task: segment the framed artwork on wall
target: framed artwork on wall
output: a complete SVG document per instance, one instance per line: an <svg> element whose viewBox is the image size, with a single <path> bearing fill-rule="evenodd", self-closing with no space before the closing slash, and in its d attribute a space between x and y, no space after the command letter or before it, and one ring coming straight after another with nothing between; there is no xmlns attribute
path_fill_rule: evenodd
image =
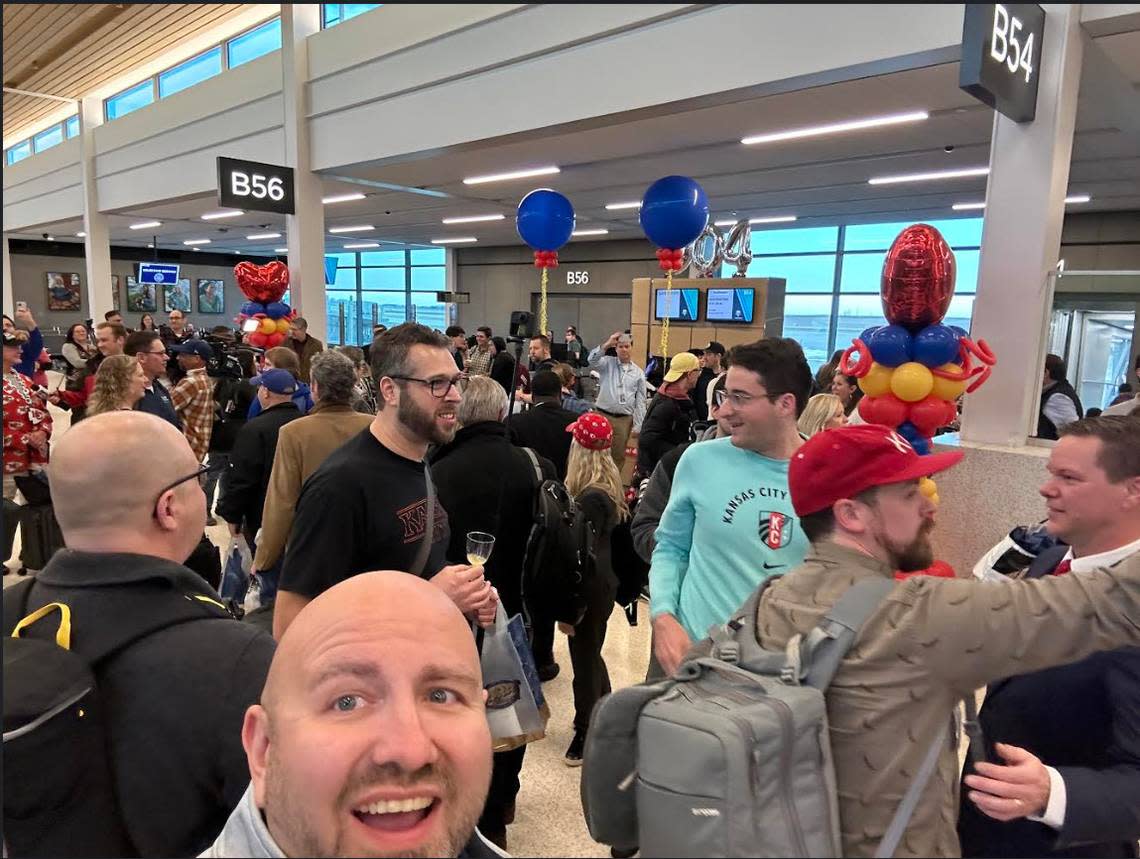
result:
<svg viewBox="0 0 1140 859"><path fill-rule="evenodd" d="M197 290L198 312L204 314L223 314L225 310L224 280L218 279L197 279Z"/></svg>
<svg viewBox="0 0 1140 859"><path fill-rule="evenodd" d="M168 313L174 310L178 310L187 313L191 312L190 279L180 279L174 284L167 284L163 286L164 302L164 311Z"/></svg>
<svg viewBox="0 0 1140 859"><path fill-rule="evenodd" d="M111 275L112 285L113 309L118 312L121 311L120 288L121 280L119 275Z"/></svg>
<svg viewBox="0 0 1140 859"><path fill-rule="evenodd" d="M134 276L127 275L126 279L127 297L127 308L129 312L155 312L157 308L155 288L152 284L140 284Z"/></svg>
<svg viewBox="0 0 1140 859"><path fill-rule="evenodd" d="M69 273L47 272L46 276L48 296L47 310L52 311L79 311L81 307L81 281L79 273Z"/></svg>

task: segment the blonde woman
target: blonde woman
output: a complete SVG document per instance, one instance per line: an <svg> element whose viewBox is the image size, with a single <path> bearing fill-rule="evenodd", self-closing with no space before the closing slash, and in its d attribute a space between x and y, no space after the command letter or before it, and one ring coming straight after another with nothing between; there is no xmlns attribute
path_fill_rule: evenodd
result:
<svg viewBox="0 0 1140 859"><path fill-rule="evenodd" d="M100 365L95 377L95 384L88 405L87 416L118 410L133 410L144 395L148 380L137 358L133 356L118 355L106 357Z"/></svg>
<svg viewBox="0 0 1140 859"><path fill-rule="evenodd" d="M593 707L600 698L611 691L608 671L601 653L608 619L613 609L618 584L611 563L610 536L615 526L629 516L618 470L610 453L614 429L602 414L585 413L566 429L572 434L567 471L566 488L590 523L593 533L594 571L587 577L584 596L586 605L582 619L575 626L559 622L559 629L569 636L569 648L574 672L573 687L575 713L573 721L575 732L564 762L573 767L581 766L586 734Z"/></svg>
<svg viewBox="0 0 1140 859"><path fill-rule="evenodd" d="M818 394L810 398L804 410L797 423L798 430L805 437L809 438L823 430L841 427L847 423L843 402L839 397L833 394Z"/></svg>

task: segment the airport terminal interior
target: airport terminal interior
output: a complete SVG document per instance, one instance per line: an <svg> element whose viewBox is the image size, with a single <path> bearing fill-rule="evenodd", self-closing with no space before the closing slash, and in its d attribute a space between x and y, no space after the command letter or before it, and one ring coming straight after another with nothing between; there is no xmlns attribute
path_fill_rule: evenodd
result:
<svg viewBox="0 0 1140 859"><path fill-rule="evenodd" d="M640 844L610 840L583 807L583 775L601 767L585 726L597 697L663 676L668 628L697 641L685 614L723 624L783 550L804 553L819 533L797 521L796 455L821 431L854 434L885 424L900 456L961 458L951 470L908 474L937 515L930 563L896 569L1005 587L1007 550L1039 560L1036 539L1067 543L1078 574L1078 542L1050 526L1061 505L1042 485L1068 467L1058 453L1090 436L1123 451L1103 473L1121 500L1112 539L1095 543L1131 598L1131 642L1110 619L1094 625L1097 650L1133 644L1122 664L1131 689L1085 710L1099 744L1088 761L1038 761L1047 801L1019 823L969 822L957 805L975 807L956 771L936 773L895 855L1138 855L1140 792L1138 625L1140 440L1140 4L3 4L4 515L7 544L4 591L36 594L36 577L82 544L75 502L59 499L54 455L84 468L73 433L118 465L67 478L90 509L127 497L104 481L149 481L142 454L93 431L147 410L184 431L166 440L201 466L206 522L195 526L201 593L247 626L260 610L266 642L302 625L327 588L365 570L481 569L495 557L455 529L495 507L502 581L515 594L537 555L560 571L529 520L502 528L512 471L474 448L468 417L490 407L495 436L551 459L562 494L608 504L595 551L621 593L567 625L535 609L511 652L523 667L504 706L483 662L491 709L546 697L545 725L517 734L496 758L491 792L508 811L479 819L484 839L461 855L632 856ZM702 564L700 509L731 473L726 459L695 476L703 432L779 471L782 489L733 488L723 522L767 491L745 589L680 585L659 627L666 572ZM722 811L696 807L665 849L641 830L642 855L823 855L795 845L754 849L712 839ZM226 852L227 809L213 831L146 845L126 826L135 855L305 855L268 813L268 853ZM363 438L379 441L357 480L375 466L380 496L359 492L351 527L327 521L338 503L319 479ZM359 419L300 473L287 503L279 500L286 435L324 413ZM836 855L873 855L891 815L859 823L840 745ZM10 806L10 768L22 736L5 703L5 856L48 856ZM759 396L768 421L786 405L791 448L743 444ZM805 392L743 368L790 340ZM638 513L667 463L655 550L635 551ZM550 454L513 427L557 406L565 414ZM455 360L416 378L399 333L420 337ZM384 555L377 508L399 497L403 532ZM846 487L874 458L853 448L845 470L814 483ZM335 405L333 351L351 360L350 397ZM336 554L347 543L346 574L297 571ZM261 568L259 541L282 516L279 552ZM645 438L663 406L677 410L663 445ZM908 781L889 783L866 756L877 790L898 802ZM436 508L452 523L447 558L433 554L441 525ZM495 620L447 590L477 629ZM160 502L147 527L166 528L161 497L187 489L155 486ZM676 565L661 559L678 529L687 536ZM764 385L753 395L735 389L733 369ZM1076 795L1106 792L1097 818ZM248 517L237 502L239 482L257 501ZM705 759L673 746L677 769ZM639 779L635 787L639 810L656 801ZM12 628L5 596L5 687ZM718 546L712 567L746 554ZM951 740L946 756L967 762L966 744ZM382 429L416 440L407 454ZM543 625L554 636L543 652L533 634ZM86 617L75 608L70 619L78 643Z"/></svg>

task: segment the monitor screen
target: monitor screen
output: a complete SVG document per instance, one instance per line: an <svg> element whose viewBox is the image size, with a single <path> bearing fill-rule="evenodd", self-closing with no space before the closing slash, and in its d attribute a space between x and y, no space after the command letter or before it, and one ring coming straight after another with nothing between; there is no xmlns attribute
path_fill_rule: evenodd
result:
<svg viewBox="0 0 1140 859"><path fill-rule="evenodd" d="M708 289L707 294L707 303L706 317L709 322L752 323L753 319L754 296L755 290L751 288L732 288L730 289Z"/></svg>
<svg viewBox="0 0 1140 859"><path fill-rule="evenodd" d="M138 276L138 281L143 284L157 285L161 286L178 284L180 266L176 264L146 263L139 263Z"/></svg>
<svg viewBox="0 0 1140 859"><path fill-rule="evenodd" d="M671 290L668 294L668 307L666 303L667 290L663 289L656 289L655 310L655 318L659 320L667 318L671 320L686 322L694 322L698 320L699 293L697 289L684 288Z"/></svg>
<svg viewBox="0 0 1140 859"><path fill-rule="evenodd" d="M337 257L325 255L324 262L326 286L331 286L335 285L338 265Z"/></svg>

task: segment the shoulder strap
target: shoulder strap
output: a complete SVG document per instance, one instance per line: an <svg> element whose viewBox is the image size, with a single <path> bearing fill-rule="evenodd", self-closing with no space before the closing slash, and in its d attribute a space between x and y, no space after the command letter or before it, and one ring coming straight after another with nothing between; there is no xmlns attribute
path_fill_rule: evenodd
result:
<svg viewBox="0 0 1140 859"><path fill-rule="evenodd" d="M712 640L712 657L740 666L754 672L769 675L778 675L784 664L784 654L777 652L767 651L760 646L757 625L758 607L767 588L782 577L776 574L768 578L750 596L725 624L716 625L710 628L709 635Z"/></svg>
<svg viewBox="0 0 1140 859"><path fill-rule="evenodd" d="M918 771L900 802L875 854L875 859L888 859L893 856L896 849L916 808L922 793L936 766L940 753L946 742L949 730L949 719L947 719L932 742Z"/></svg>
<svg viewBox="0 0 1140 859"><path fill-rule="evenodd" d="M536 479L535 487L541 487L544 481L542 470L535 453L530 447L523 447L522 450L528 457L534 470Z"/></svg>
<svg viewBox="0 0 1140 859"><path fill-rule="evenodd" d="M875 578L861 581L849 588L831 608L817 627L804 638L800 651L801 663L805 669L799 679L814 688L825 691L836 673L842 660L852 645L861 628L895 586L894 579Z"/></svg>
<svg viewBox="0 0 1140 859"><path fill-rule="evenodd" d="M424 534L411 569L409 573L421 577L425 567L430 553L434 535L436 496L434 484L432 480L430 466L426 460L423 463L426 488L426 500L427 508Z"/></svg>

